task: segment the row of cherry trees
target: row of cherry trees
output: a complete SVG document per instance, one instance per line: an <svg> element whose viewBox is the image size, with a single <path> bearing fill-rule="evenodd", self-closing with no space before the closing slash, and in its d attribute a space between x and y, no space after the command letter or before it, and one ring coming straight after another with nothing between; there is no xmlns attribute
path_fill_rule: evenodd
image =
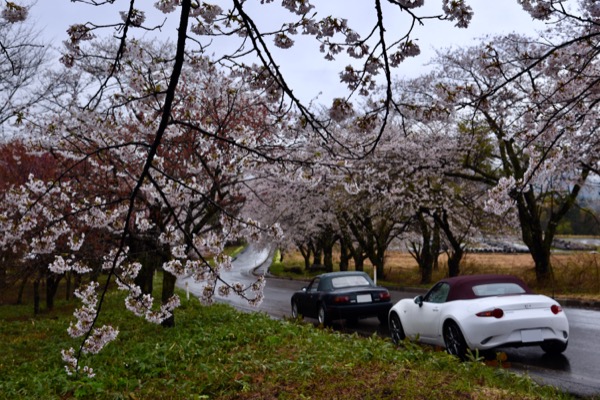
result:
<svg viewBox="0 0 600 400"><path fill-rule="evenodd" d="M80 348L63 351L68 373L94 373L79 363L82 354L95 353L117 336L118 327L96 323L106 290L113 281L128 293L125 307L147 320L172 326L178 299L174 294L175 277L191 275L204 284L203 302L210 303L215 292L237 294L258 305L262 298L262 278L249 287L221 280L219 271L231 267L231 259L222 253L226 243L240 239L257 240L261 237L322 250L330 261L333 242L341 243L343 269L351 256L358 268L367 257L384 277L385 252L396 237L410 240L425 282L429 280L441 236L449 253L449 274L457 275L468 238L501 222L514 221L534 257L539 281L546 282L551 271L548 255L557 222L569 210L590 173L598 173L597 106L597 32L600 10L594 1L580 1L580 8L564 7L562 2L517 0L535 18L562 21L535 40L513 36L495 39L476 47L439 54L437 71L413 81L395 82L391 72L405 59L420 53L412 35L414 25L435 17L465 28L473 15L466 1L443 1L440 15L419 15L423 1L373 1L373 23L364 36L341 16L318 17L316 6L305 0L283 0L284 19L279 27L265 26L258 16L271 2L253 4L237 0L212 4L186 0L160 0L152 4L132 0L113 25L79 24L71 26L61 61L65 67L47 74L51 83L33 108L14 107L6 120L21 128L33 152L54 157L55 176L33 175L3 190L0 221L2 251L15 251L49 276L71 273L108 277L102 288L95 279L80 285L75 293L82 301L68 334L81 339ZM350 61L339 76L351 91L324 110L302 103L276 61L293 50L298 35L314 38L326 60L341 59L344 52ZM140 39L135 32L155 33L169 25L145 25L151 7L176 21L175 44ZM27 19L27 7L6 1L1 13L7 27ZM165 270L160 305L154 305L149 277L154 267ZM386 25L396 15L408 18L404 32ZM75 1L114 10L114 1ZM546 224L539 217L550 204L550 223ZM101 38L102 29L112 29L112 39Z"/></svg>
<svg viewBox="0 0 600 400"><path fill-rule="evenodd" d="M410 244L411 252L419 264L423 283L430 283L433 269L440 251L445 250L449 257L449 274L456 277L460 272L460 263L469 241L485 232L501 233L498 222L502 221L506 226L506 216L497 216L485 211L486 192L490 188L482 184L461 179L453 173L463 165L465 149L472 147L452 134L452 123L447 120L434 121L433 114L418 115L422 112L412 105L391 121L383 134L357 125L351 115L337 122L337 137L349 136L345 143L353 142L358 147L370 143L377 136L378 146L362 158L336 157L347 149L335 148L334 156L305 146L300 152L317 155L308 166L299 166L292 171L293 180L280 175L255 183L256 197L249 196L245 211L280 224L286 235L281 246L300 250L305 259L305 268L311 268L311 257L329 271L333 270L332 252L335 244L340 251L340 270L346 270L351 259L356 269L362 270L366 259L376 268L378 277L386 278L385 260L388 249L400 240ZM398 93L409 93L412 83L398 84ZM406 130L406 120L410 120L411 130Z"/></svg>
<svg viewBox="0 0 600 400"><path fill-rule="evenodd" d="M552 283L550 253L559 223L575 205L579 192L591 175L598 174L598 12L598 5L581 2L576 13L574 8L547 8L563 15L561 22L551 26L536 39L514 35L487 38L478 46L441 52L435 60L435 71L410 82L399 82L391 89L394 94L392 118L380 117L377 126L386 125L384 133L371 138L361 132L363 144L377 141L377 147L365 157L354 160L347 156L343 168L336 166L326 179L321 178L315 187L333 183L333 187L315 193L308 199L310 207L318 193L334 203L323 209L334 210L336 224L317 222L309 236L318 239L323 232L329 239L334 231L343 249L348 249L344 240L351 231L351 240L362 248L357 263L366 255L384 276L383 255L392 238L406 236L408 228L420 232L420 240L412 242L412 251L421 268L423 281L427 282L440 245L434 240L441 230L443 244L449 251L449 275L457 275L465 246L474 235L493 226L517 229L532 256L538 282L543 285ZM332 193L343 193L349 200L334 199ZM338 148L335 154L354 154L346 148ZM353 110L347 106L345 116L352 118ZM345 126L342 131L349 135L353 127ZM531 10L542 11L541 2ZM374 206L378 222L371 210ZM389 207L381 203L390 200Z"/></svg>

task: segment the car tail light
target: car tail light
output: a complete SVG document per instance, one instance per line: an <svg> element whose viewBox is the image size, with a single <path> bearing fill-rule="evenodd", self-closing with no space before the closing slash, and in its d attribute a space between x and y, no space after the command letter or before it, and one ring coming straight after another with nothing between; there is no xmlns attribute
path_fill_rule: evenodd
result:
<svg viewBox="0 0 600 400"><path fill-rule="evenodd" d="M391 298L391 296L389 292L383 292L381 293L380 294L380 300L384 300L384 301L392 299Z"/></svg>
<svg viewBox="0 0 600 400"><path fill-rule="evenodd" d="M504 313L502 309L498 308L495 309L481 312L480 312L476 314L477 316L482 317L493 317L498 319L503 317Z"/></svg>
<svg viewBox="0 0 600 400"><path fill-rule="evenodd" d="M558 305L552 305L551 308L552 313L556 315L563 311L562 309L563 308Z"/></svg>
<svg viewBox="0 0 600 400"><path fill-rule="evenodd" d="M346 303L350 302L350 297L348 296L337 296L333 299L334 303Z"/></svg>

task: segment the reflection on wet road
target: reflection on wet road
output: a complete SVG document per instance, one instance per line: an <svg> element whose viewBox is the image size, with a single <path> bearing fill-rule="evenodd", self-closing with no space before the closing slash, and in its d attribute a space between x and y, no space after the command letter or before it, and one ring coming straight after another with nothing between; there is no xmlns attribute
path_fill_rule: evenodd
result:
<svg viewBox="0 0 600 400"><path fill-rule="evenodd" d="M537 348L501 349L508 354L508 360L515 364L516 369L525 371L535 379L546 384L558 386L572 393L582 396L596 396L600 399L600 311L566 308L565 312L569 320L570 328L569 346L563 355L553 357L546 355Z"/></svg>

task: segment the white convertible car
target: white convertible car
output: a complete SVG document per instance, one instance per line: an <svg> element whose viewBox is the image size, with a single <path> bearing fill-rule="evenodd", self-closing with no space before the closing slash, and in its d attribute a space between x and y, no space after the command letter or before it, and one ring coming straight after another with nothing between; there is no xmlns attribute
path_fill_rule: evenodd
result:
<svg viewBox="0 0 600 400"><path fill-rule="evenodd" d="M390 310L388 315L390 332L393 342L399 344L405 337L425 343L445 347L448 352L464 360L469 349L483 351L499 347L540 346L545 352L557 354L566 350L569 336L569 326L567 318L560 304L551 298L543 295L534 294L524 282L517 277L504 275L472 275L444 279L435 284L424 296L400 300Z"/></svg>

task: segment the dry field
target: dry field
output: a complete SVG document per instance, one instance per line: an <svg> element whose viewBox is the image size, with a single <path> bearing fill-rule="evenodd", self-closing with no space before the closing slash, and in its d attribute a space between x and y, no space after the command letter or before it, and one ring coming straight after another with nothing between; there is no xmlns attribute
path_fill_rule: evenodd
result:
<svg viewBox="0 0 600 400"><path fill-rule="evenodd" d="M539 288L536 283L533 259L529 254L513 253L509 254L499 253L468 253L464 258L461 264L461 274L491 273L512 274L521 277L535 290L541 292L553 291L556 295L561 294L584 298L600 298L600 254L580 252L556 253L550 258L553 266L555 284L553 288ZM409 253L390 251L386 257L385 268L385 283L401 286L420 286L420 274L416 262ZM299 253L285 254L284 263L286 267L297 266L303 266L303 259ZM433 282L446 276L447 272L446 256L442 255L439 259L439 266L433 275ZM372 272L371 265L366 261L365 271ZM334 258L334 264L337 265L338 260Z"/></svg>

